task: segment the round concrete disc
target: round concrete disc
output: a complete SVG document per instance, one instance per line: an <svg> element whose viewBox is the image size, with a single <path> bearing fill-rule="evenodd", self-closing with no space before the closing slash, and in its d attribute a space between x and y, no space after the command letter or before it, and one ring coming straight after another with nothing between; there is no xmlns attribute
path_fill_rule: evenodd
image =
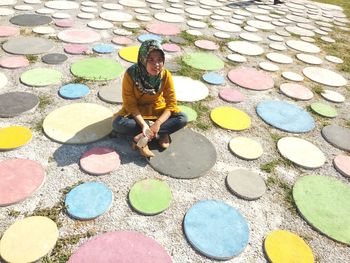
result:
<svg viewBox="0 0 350 263"><path fill-rule="evenodd" d="M297 54L296 56L299 60L308 64L315 65L319 65L323 63L322 59L319 58L315 56L307 54Z"/></svg>
<svg viewBox="0 0 350 263"><path fill-rule="evenodd" d="M32 138L32 134L29 128L22 126L8 126L10 127L0 128L0 150L10 150L21 147L27 144Z"/></svg>
<svg viewBox="0 0 350 263"><path fill-rule="evenodd" d="M120 4L124 6L136 8L139 8L146 7L146 3L144 1L136 0L120 0L119 3Z"/></svg>
<svg viewBox="0 0 350 263"><path fill-rule="evenodd" d="M162 45L163 50L167 52L179 52L181 51L181 47L176 44L170 43L166 43Z"/></svg>
<svg viewBox="0 0 350 263"><path fill-rule="evenodd" d="M52 54L47 54L42 57L42 61L45 63L50 64L60 64L66 61L68 58L65 54L57 53L50 53Z"/></svg>
<svg viewBox="0 0 350 263"><path fill-rule="evenodd" d="M42 15L32 14L23 14L21 15L17 15L11 18L10 21L11 23L16 25L28 27L32 27L42 25L48 24L52 22L52 20L50 17Z"/></svg>
<svg viewBox="0 0 350 263"><path fill-rule="evenodd" d="M212 200L204 200L196 203L188 210L184 218L183 226L186 237L190 244L199 252L212 259L221 260L227 260L241 253L248 244L249 232L248 225L245 218L241 215L239 211L223 202Z"/></svg>
<svg viewBox="0 0 350 263"><path fill-rule="evenodd" d="M4 73L0 72L0 88L3 88L8 82L6 75Z"/></svg>
<svg viewBox="0 0 350 263"><path fill-rule="evenodd" d="M181 31L179 27L175 25L171 24L161 23L153 23L146 26L146 30L154 34L163 35L170 35L170 36L179 34Z"/></svg>
<svg viewBox="0 0 350 263"><path fill-rule="evenodd" d="M297 73L289 71L285 71L283 72L282 73L282 77L283 77L288 80L299 82L304 80L304 77L301 75Z"/></svg>
<svg viewBox="0 0 350 263"><path fill-rule="evenodd" d="M49 1L45 3L45 7L47 7L52 9L63 10L77 9L79 8L79 4L75 2L59 0L54 0L56 1Z"/></svg>
<svg viewBox="0 0 350 263"><path fill-rule="evenodd" d="M255 200L261 197L266 191L266 187L264 179L258 174L248 170L244 169L237 169L230 172L226 178L226 182L228 187L233 193L241 198L248 200Z"/></svg>
<svg viewBox="0 0 350 263"><path fill-rule="evenodd" d="M259 103L256 108L257 114L267 123L275 127L284 131L295 133L299 133L308 132L315 128L315 122L308 112L301 108L293 104L288 103L283 101L271 100L267 100Z"/></svg>
<svg viewBox="0 0 350 263"><path fill-rule="evenodd" d="M219 85L223 84L225 80L224 77L217 73L213 72L208 72L202 76L203 80L210 84L215 85Z"/></svg>
<svg viewBox="0 0 350 263"><path fill-rule="evenodd" d="M343 86L347 84L347 80L344 77L337 73L327 69L318 67L308 67L303 69L303 74L311 80L321 84L334 87L338 87Z"/></svg>
<svg viewBox="0 0 350 263"><path fill-rule="evenodd" d="M274 82L271 76L261 71L251 68L239 68L237 69L233 69L228 72L228 78L234 83L242 87L247 89L258 90L266 90L274 87Z"/></svg>
<svg viewBox="0 0 350 263"><path fill-rule="evenodd" d="M29 63L28 59L24 56L4 56L0 58L0 66L4 68L13 69L25 67L29 65ZM0 77L1 78L3 79L3 77ZM7 78L6 81L7 83ZM0 85L1 87L1 83Z"/></svg>
<svg viewBox="0 0 350 263"><path fill-rule="evenodd" d="M285 30L289 32L290 33L300 36L310 37L314 37L315 35L315 33L313 31L296 26L289 26L285 27Z"/></svg>
<svg viewBox="0 0 350 263"><path fill-rule="evenodd" d="M258 29L265 30L274 30L275 28L275 26L269 22L267 22L256 20L249 20L248 19L247 24L250 26L254 27Z"/></svg>
<svg viewBox="0 0 350 263"><path fill-rule="evenodd" d="M240 26L230 23L222 21L216 21L211 24L215 29L226 32L230 32L234 33L239 32L242 30Z"/></svg>
<svg viewBox="0 0 350 263"><path fill-rule="evenodd" d="M224 62L219 58L215 55L210 53L197 52L193 52L183 57L183 61L188 65L194 68L198 69L211 71L214 70L219 70L223 68L224 66Z"/></svg>
<svg viewBox="0 0 350 263"><path fill-rule="evenodd" d="M134 184L130 190L129 195L129 201L132 207L138 212L142 214L149 215L153 215L158 214L162 212L167 209L170 205L172 197L171 189L166 182L155 179L145 179Z"/></svg>
<svg viewBox="0 0 350 263"><path fill-rule="evenodd" d="M304 168L309 169L315 169L321 167L325 163L326 159L322 151L317 147L313 144L305 140L295 137L284 137L278 141L277 145L278 149L282 156L286 158L296 164Z"/></svg>
<svg viewBox="0 0 350 263"><path fill-rule="evenodd" d="M55 33L55 29L53 27L49 26L39 26L35 27L31 30L35 33L43 35L53 34Z"/></svg>
<svg viewBox="0 0 350 263"><path fill-rule="evenodd" d="M193 6L195 7L189 7L185 9L185 12L193 15L206 16L207 16L211 15L211 11L204 9L198 6ZM194 5L197 5L194 1L193 3L195 3Z"/></svg>
<svg viewBox="0 0 350 263"><path fill-rule="evenodd" d="M207 50L215 50L219 49L219 45L212 41L208 40L196 40L195 43L194 43L196 47Z"/></svg>
<svg viewBox="0 0 350 263"><path fill-rule="evenodd" d="M143 263L153 263L157 262L162 263L172 263L172 260L164 248L153 239L137 232L129 231L120 231L116 232L109 232L90 239L77 249L69 259L67 263L101 262L101 255L106 259L110 259L110 262L138 262L141 258Z"/></svg>
<svg viewBox="0 0 350 263"><path fill-rule="evenodd" d="M99 147L95 147L86 152L81 156L80 161L80 166L82 170L90 174L97 175L101 175L109 173L117 169L120 165L120 158L118 154L114 149L108 148Z"/></svg>
<svg viewBox="0 0 350 263"><path fill-rule="evenodd" d="M338 154L333 160L333 164L337 171L338 171L343 175L347 177L350 177L350 156L341 154Z"/></svg>
<svg viewBox="0 0 350 263"><path fill-rule="evenodd" d="M161 43L162 41L162 37L158 35L152 34L141 34L143 35L139 35L138 38L139 41L142 42L149 40L155 40Z"/></svg>
<svg viewBox="0 0 350 263"><path fill-rule="evenodd" d="M350 245L350 230L348 226L350 225L350 186L332 177L315 175L310 175L308 176L304 176L298 179L293 188L293 198L299 211L305 220L313 227L332 239Z"/></svg>
<svg viewBox="0 0 350 263"><path fill-rule="evenodd" d="M54 46L53 42L50 40L42 38L34 37L17 37L9 40L2 45L3 48L6 52L14 54L23 55L33 55L37 54L46 53L50 51Z"/></svg>
<svg viewBox="0 0 350 263"><path fill-rule="evenodd" d="M125 12L119 11L107 11L100 13L100 17L104 19L105 20L113 22L124 22L131 21L133 17L133 16Z"/></svg>
<svg viewBox="0 0 350 263"><path fill-rule="evenodd" d="M264 53L264 49L261 47L255 44L245 41L232 41L228 43L228 45L229 49L240 54L244 55L255 56L260 55Z"/></svg>
<svg viewBox="0 0 350 263"><path fill-rule="evenodd" d="M101 35L99 33L89 29L68 29L66 30L60 31L57 35L58 38L63 41L68 43L83 44L92 43L100 40L101 39Z"/></svg>
<svg viewBox="0 0 350 263"><path fill-rule="evenodd" d="M266 54L266 56L270 61L282 64L289 64L293 63L293 59L290 56L279 53L270 53Z"/></svg>
<svg viewBox="0 0 350 263"><path fill-rule="evenodd" d="M36 68L24 72L20 77L21 82L29 86L39 87L51 85L58 84L60 83L63 77L62 73L56 70L48 68Z"/></svg>
<svg viewBox="0 0 350 263"><path fill-rule="evenodd" d="M89 22L88 22L87 26L94 29L103 30L110 29L114 27L113 23L109 22L110 21L100 20L94 20Z"/></svg>
<svg viewBox="0 0 350 263"><path fill-rule="evenodd" d="M267 61L263 61L259 63L259 67L264 70L267 71L271 72L275 72L279 70L280 69L279 66L274 64Z"/></svg>
<svg viewBox="0 0 350 263"><path fill-rule="evenodd" d="M342 64L344 61L342 59L335 56L325 56L325 58L326 60L336 64Z"/></svg>
<svg viewBox="0 0 350 263"><path fill-rule="evenodd" d="M60 19L55 21L55 25L58 27L65 28L69 28L74 26L74 20L72 19Z"/></svg>
<svg viewBox="0 0 350 263"><path fill-rule="evenodd" d="M278 43L273 43L269 44L269 47L272 49L280 51L284 51L288 49L287 48L284 44Z"/></svg>
<svg viewBox="0 0 350 263"><path fill-rule="evenodd" d="M69 99L76 99L81 98L89 94L90 92L90 88L83 84L79 84L71 83L72 84L67 84L63 86L59 89L59 95L64 98Z"/></svg>
<svg viewBox="0 0 350 263"><path fill-rule="evenodd" d="M318 53L321 51L320 48L315 45L314 44L303 41L297 40L288 40L286 43L287 46L298 51L304 52L307 53Z"/></svg>
<svg viewBox="0 0 350 263"><path fill-rule="evenodd" d="M20 33L20 29L18 27L10 26L0 26L0 37L8 37L18 35Z"/></svg>
<svg viewBox="0 0 350 263"><path fill-rule="evenodd" d="M293 262L308 263L314 263L314 257L311 249L305 242L302 238L295 234L291 232L284 230L276 230L269 233L264 242L264 249L268 258L270 262L282 262L289 263Z"/></svg>
<svg viewBox="0 0 350 263"><path fill-rule="evenodd" d="M123 36L118 36L114 37L111 41L115 44L120 45L130 45L134 42L133 41L131 38Z"/></svg>
<svg viewBox="0 0 350 263"><path fill-rule="evenodd" d="M332 107L329 105L323 103L315 102L316 103L312 103L310 106L311 109L318 114L324 117L333 118L334 118L338 115L336 109Z"/></svg>
<svg viewBox="0 0 350 263"><path fill-rule="evenodd" d="M81 44L69 44L64 47L64 50L66 53L75 55L82 54L86 53L88 50L88 46Z"/></svg>
<svg viewBox="0 0 350 263"><path fill-rule="evenodd" d="M236 155L241 158L248 160L252 160L257 159L263 154L263 150L261 144L258 142L250 138L240 136L234 138L230 140L229 145L229 149Z"/></svg>
<svg viewBox="0 0 350 263"><path fill-rule="evenodd" d="M111 53L115 51L115 49L114 45L108 44L97 44L92 47L92 48L94 52L102 54L107 54Z"/></svg>
<svg viewBox="0 0 350 263"><path fill-rule="evenodd" d="M88 103L78 103L74 104L70 104L57 109L52 112L44 119L43 128L46 135L55 141L72 144L82 144L96 141L109 134L112 130L112 117L113 113L108 109L100 105Z"/></svg>
<svg viewBox="0 0 350 263"><path fill-rule="evenodd" d="M120 85L118 86L107 86L100 89L98 93L99 98L104 101L108 103L112 103L113 104L118 103L122 103L123 102L122 95L122 90L120 86Z"/></svg>
<svg viewBox="0 0 350 263"><path fill-rule="evenodd" d="M124 69L120 63L115 60L111 59L97 58L88 58L76 62L71 65L71 71L74 76L80 77L84 79L98 81L106 80L110 80L114 79L118 77L123 73Z"/></svg>
<svg viewBox="0 0 350 263"><path fill-rule="evenodd" d="M161 173L175 178L188 179L200 177L206 173L216 163L216 150L210 141L204 136L189 129L183 129L170 136L172 141L169 148L163 151L153 150L155 156L149 160L150 165L157 171Z"/></svg>
<svg viewBox="0 0 350 263"><path fill-rule="evenodd" d="M240 102L244 100L245 98L243 94L240 91L229 88L225 88L225 89L220 90L219 95L220 98L226 101L231 102Z"/></svg>
<svg viewBox="0 0 350 263"><path fill-rule="evenodd" d="M239 37L245 40L253 42L260 42L264 39L258 35L253 33L248 32L244 32L240 34Z"/></svg>
<svg viewBox="0 0 350 263"><path fill-rule="evenodd" d="M95 19L95 15L91 13L88 13L82 12L78 14L77 13L77 17L81 19Z"/></svg>
<svg viewBox="0 0 350 263"><path fill-rule="evenodd" d="M192 102L201 100L205 98L209 95L209 90L206 85L202 82L197 80L194 80L188 77L178 76L174 76L173 78L174 86L176 94L177 101Z"/></svg>
<svg viewBox="0 0 350 263"><path fill-rule="evenodd" d="M328 125L321 130L321 133L325 140L337 148L350 152L350 129L335 125Z"/></svg>
<svg viewBox="0 0 350 263"><path fill-rule="evenodd" d="M324 90L321 94L322 97L329 101L337 103L341 103L345 101L345 97L341 94L335 91L329 90Z"/></svg>
<svg viewBox="0 0 350 263"><path fill-rule="evenodd" d="M0 177L1 181L0 190L0 206L5 206L17 203L25 199L34 194L34 192L40 188L44 182L45 178L45 171L43 167L38 163L34 161L25 159L9 159L0 162Z"/></svg>
<svg viewBox="0 0 350 263"><path fill-rule="evenodd" d="M0 6L0 16L9 16L14 14L16 12L12 9L8 8L1 8Z"/></svg>
<svg viewBox="0 0 350 263"><path fill-rule="evenodd" d="M237 54L229 54L227 57L228 60L235 62L242 63L247 61L247 60L244 56Z"/></svg>
<svg viewBox="0 0 350 263"><path fill-rule="evenodd" d="M75 187L66 195L65 200L65 205L67 208L67 213L74 218L79 219L85 220L89 220L97 217L103 214L108 211L112 204L113 198L113 193L105 184L97 182L88 182L79 185Z"/></svg>
<svg viewBox="0 0 350 263"><path fill-rule="evenodd" d="M56 224L49 218L41 216L32 216L17 221L8 228L3 234L0 245L0 254L3 259L8 262L33 262L38 260L43 257L51 251L55 245L58 238L59 232Z"/></svg>
<svg viewBox="0 0 350 263"><path fill-rule="evenodd" d="M240 110L233 107L223 106L215 108L211 111L210 116L214 123L223 128L226 129L238 131L243 130L250 128L251 124L251 118L244 112Z"/></svg>
<svg viewBox="0 0 350 263"><path fill-rule="evenodd" d="M181 112L185 113L186 117L187 115L188 121L189 122L191 122L196 120L198 115L196 111L189 107L182 105L177 106L180 108Z"/></svg>
<svg viewBox="0 0 350 263"><path fill-rule="evenodd" d="M121 48L119 51L119 56L125 60L132 63L136 63L137 61L138 54L139 48L139 46L129 46L127 47Z"/></svg>
<svg viewBox="0 0 350 263"><path fill-rule="evenodd" d="M21 114L26 112L34 110L38 105L39 104L39 100L37 96L33 94L26 92L8 92L10 93L5 93L0 95L0 117L13 117Z"/></svg>
<svg viewBox="0 0 350 263"><path fill-rule="evenodd" d="M160 13L155 13L154 16L157 20L170 23L180 23L184 22L184 17L180 15L167 13L168 12L158 12Z"/></svg>
<svg viewBox="0 0 350 263"><path fill-rule="evenodd" d="M284 83L280 85L280 89L283 94L294 99L301 100L309 100L313 98L313 92L304 86L299 84L293 83Z"/></svg>

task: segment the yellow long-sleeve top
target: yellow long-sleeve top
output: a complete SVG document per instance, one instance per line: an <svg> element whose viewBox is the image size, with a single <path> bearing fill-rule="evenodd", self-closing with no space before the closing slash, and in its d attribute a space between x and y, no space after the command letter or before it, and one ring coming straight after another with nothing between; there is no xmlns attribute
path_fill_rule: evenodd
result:
<svg viewBox="0 0 350 263"><path fill-rule="evenodd" d="M121 116L126 117L130 115L135 115L140 114L145 119L157 119L163 112L166 109L174 113L180 112L180 110L177 106L176 96L175 93L173 80L171 74L167 69L163 69L162 73L162 81L160 90L154 95L143 93L137 88L129 74L125 72L122 83L122 94L123 102L122 109L116 114Z"/></svg>

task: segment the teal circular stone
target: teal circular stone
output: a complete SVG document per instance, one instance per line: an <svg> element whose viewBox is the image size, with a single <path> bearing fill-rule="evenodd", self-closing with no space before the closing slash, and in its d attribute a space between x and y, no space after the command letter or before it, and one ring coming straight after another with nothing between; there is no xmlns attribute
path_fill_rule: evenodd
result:
<svg viewBox="0 0 350 263"><path fill-rule="evenodd" d="M120 63L114 60L109 59L95 58L88 58L79 61L71 65L71 71L74 76L82 78L88 80L110 80L114 79L118 77L123 73L124 69Z"/></svg>
<svg viewBox="0 0 350 263"><path fill-rule="evenodd" d="M197 116L197 112L191 108L186 106L181 105L180 107L179 105L180 111L181 109L181 112L185 113L186 117L187 115L188 121L189 122L191 122L196 120L198 115Z"/></svg>
<svg viewBox="0 0 350 263"><path fill-rule="evenodd" d="M324 234L332 239L350 245L350 186L332 177L315 175L308 175L298 179L293 188L293 198L299 211L305 220L312 226Z"/></svg>
<svg viewBox="0 0 350 263"><path fill-rule="evenodd" d="M194 52L183 57L183 61L188 65L194 68L204 70L218 70L223 68L224 67L224 63L221 59L214 55L210 53L200 52Z"/></svg>
<svg viewBox="0 0 350 263"><path fill-rule="evenodd" d="M310 106L313 111L320 115L324 117L333 118L337 116L337 110L332 107L326 104L315 102L317 103L312 103Z"/></svg>
<svg viewBox="0 0 350 263"><path fill-rule="evenodd" d="M62 76L61 72L58 71L53 69L45 68L37 68L35 69L29 70L23 73L20 77L21 82L29 86L39 86L37 87L52 85L60 83Z"/></svg>

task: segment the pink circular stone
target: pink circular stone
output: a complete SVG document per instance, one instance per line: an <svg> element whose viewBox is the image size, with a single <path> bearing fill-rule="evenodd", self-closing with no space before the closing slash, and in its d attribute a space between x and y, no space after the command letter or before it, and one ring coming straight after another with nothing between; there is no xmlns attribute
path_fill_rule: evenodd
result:
<svg viewBox="0 0 350 263"><path fill-rule="evenodd" d="M108 148L97 147L91 149L83 154L80 160L81 169L90 174L97 175L101 175L109 173L114 170L118 168L120 164L120 159L118 153L114 149Z"/></svg>
<svg viewBox="0 0 350 263"><path fill-rule="evenodd" d="M88 29L68 29L58 33L58 35L57 35L59 39L65 42L79 44L83 44L92 43L100 40L102 36L98 33L92 30Z"/></svg>
<svg viewBox="0 0 350 263"><path fill-rule="evenodd" d="M313 98L313 93L307 88L306 87L299 84L293 83L284 83L280 85L280 89L282 93L289 97L300 100L309 100Z"/></svg>
<svg viewBox="0 0 350 263"><path fill-rule="evenodd" d="M148 25L146 28L146 30L152 33L160 35L176 35L180 33L181 32L180 28L176 26L171 24L161 23L155 23Z"/></svg>
<svg viewBox="0 0 350 263"><path fill-rule="evenodd" d="M55 21L55 25L62 28L69 28L73 26L74 24L74 20L72 19L60 19Z"/></svg>
<svg viewBox="0 0 350 263"><path fill-rule="evenodd" d="M43 183L45 178L45 172L42 166L38 163L34 161L25 159L9 159L11 160L0 161L0 206L10 205L21 201L33 194Z"/></svg>
<svg viewBox="0 0 350 263"><path fill-rule="evenodd" d="M0 66L2 67L11 69L25 67L29 65L29 63L28 59L24 56L10 56L8 57L4 57L0 58Z"/></svg>
<svg viewBox="0 0 350 263"><path fill-rule="evenodd" d="M253 90L266 90L271 88L274 86L274 82L272 78L267 73L251 68L240 68L238 69L233 69L228 72L228 78L234 83L244 88L250 89Z"/></svg>
<svg viewBox="0 0 350 263"><path fill-rule="evenodd" d="M243 94L240 91L229 88L224 88L226 89L222 89L219 93L219 97L224 100L230 102L240 102L244 100L245 98Z"/></svg>
<svg viewBox="0 0 350 263"><path fill-rule="evenodd" d="M19 34L20 31L19 28L11 26L0 26L0 37L4 37L13 36Z"/></svg>
<svg viewBox="0 0 350 263"><path fill-rule="evenodd" d="M116 36L118 37L114 37L112 40L113 43L119 45L129 45L133 43L133 40L127 37L123 36Z"/></svg>
<svg viewBox="0 0 350 263"><path fill-rule="evenodd" d="M85 45L77 44L69 44L64 47L64 51L69 54L81 54L85 53L88 49L89 48Z"/></svg>
<svg viewBox="0 0 350 263"><path fill-rule="evenodd" d="M350 177L350 156L344 155L338 155L334 158L333 162L335 167L341 174L345 176Z"/></svg>
<svg viewBox="0 0 350 263"><path fill-rule="evenodd" d="M179 46L175 44L170 43L166 43L162 45L162 46L164 50L164 51L171 52L177 52L181 51L181 50L180 46Z"/></svg>
<svg viewBox="0 0 350 263"><path fill-rule="evenodd" d="M109 232L92 238L87 241L75 251L68 261L68 263L75 263L98 262L111 263L115 262L132 263L138 262L149 263L170 263L173 261L164 248L153 239L137 232L127 231L120 231L116 232Z"/></svg>
<svg viewBox="0 0 350 263"><path fill-rule="evenodd" d="M197 40L196 42L195 40L195 45L200 48L208 50L215 50L219 49L219 45L212 41L208 40Z"/></svg>

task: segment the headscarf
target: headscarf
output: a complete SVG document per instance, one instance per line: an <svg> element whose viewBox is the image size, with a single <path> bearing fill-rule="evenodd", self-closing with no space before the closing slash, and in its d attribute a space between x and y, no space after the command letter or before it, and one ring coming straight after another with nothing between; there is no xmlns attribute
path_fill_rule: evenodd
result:
<svg viewBox="0 0 350 263"><path fill-rule="evenodd" d="M162 77L161 71L157 76L153 76L148 73L146 67L147 62L147 58L150 52L156 50L160 51L163 57L163 63L164 61L164 52L159 42L155 40L145 40L141 45L139 49L138 56L138 62L127 69L127 73L131 76L136 86L141 92L153 95L157 93L161 86Z"/></svg>

